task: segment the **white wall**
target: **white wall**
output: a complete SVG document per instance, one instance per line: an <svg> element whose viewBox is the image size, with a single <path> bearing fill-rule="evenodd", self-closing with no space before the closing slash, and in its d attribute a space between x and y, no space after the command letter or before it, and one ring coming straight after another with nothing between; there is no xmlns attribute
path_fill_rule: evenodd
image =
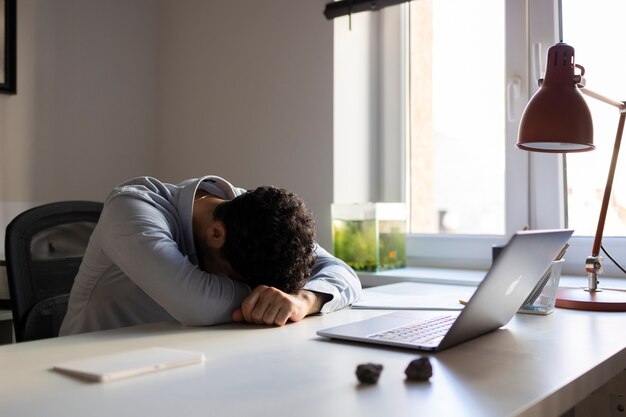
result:
<svg viewBox="0 0 626 417"><path fill-rule="evenodd" d="M238 185L249 188L264 184L271 184L292 190L301 196L312 210L317 220L319 242L330 248L330 206L332 199L332 23L325 20L322 14L325 0L222 1L186 0L182 2L160 1L159 60L159 105L158 130L159 172L170 181L207 173L221 175Z"/></svg>
<svg viewBox="0 0 626 417"><path fill-rule="evenodd" d="M334 19L334 202L347 204L380 201L395 202L404 200L405 191L404 114L404 62L400 59L404 45L402 34L402 15L399 7L389 7L375 13L361 13Z"/></svg>
<svg viewBox="0 0 626 417"><path fill-rule="evenodd" d="M332 24L322 16L325 0L249 0L227 1L185 0L18 0L18 95L0 97L0 200L5 202L26 201L47 201L74 198L103 199L114 184L137 175L152 175L171 181L207 174L218 174L245 188L270 183L292 190L302 196L313 211L318 224L318 241L330 249L330 210L333 182L332 93L333 41Z"/></svg>
<svg viewBox="0 0 626 417"><path fill-rule="evenodd" d="M345 204L373 201L378 201L378 178L379 166L378 151L379 109L378 66L379 57L378 42L379 22L378 15L374 13L359 13L350 17L344 16L334 20L334 138L334 168L336 174L334 178L334 202Z"/></svg>
<svg viewBox="0 0 626 417"><path fill-rule="evenodd" d="M156 35L156 8L151 0L53 0L19 0L18 5L18 24L17 45L18 53L17 96L0 95L0 201L41 202L72 198L103 199L112 186L128 177L154 171L155 159L153 140L155 135Z"/></svg>

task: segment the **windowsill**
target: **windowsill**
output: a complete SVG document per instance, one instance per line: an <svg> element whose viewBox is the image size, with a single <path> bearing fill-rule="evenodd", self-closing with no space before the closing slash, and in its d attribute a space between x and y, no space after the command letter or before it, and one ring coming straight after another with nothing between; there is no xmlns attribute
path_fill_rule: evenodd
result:
<svg viewBox="0 0 626 417"><path fill-rule="evenodd" d="M409 282L432 283L455 285L477 286L481 282L485 275L484 271L469 270L446 268L407 267L403 268L378 272L357 272L363 286L366 287L378 286L400 282Z"/></svg>
<svg viewBox="0 0 626 417"><path fill-rule="evenodd" d="M408 282L431 283L453 285L476 286L481 282L487 271L462 269L442 268L410 267L397 269L378 272L357 272L363 287L370 287L384 285L401 282ZM560 287L569 288L575 288L586 287L588 282L586 276L578 275L563 275L560 280ZM604 286L612 288L622 288L626 290L626 277L613 277L605 276L600 279L601 283L600 287Z"/></svg>

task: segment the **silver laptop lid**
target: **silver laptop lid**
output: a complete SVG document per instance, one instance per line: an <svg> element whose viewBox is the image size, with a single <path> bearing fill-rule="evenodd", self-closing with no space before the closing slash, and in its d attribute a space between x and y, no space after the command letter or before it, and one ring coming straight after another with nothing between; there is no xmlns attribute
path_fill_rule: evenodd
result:
<svg viewBox="0 0 626 417"><path fill-rule="evenodd" d="M521 231L516 233L502 251L451 328L438 347L440 350L492 331L508 323L533 289L572 234L574 230L538 230L534 231Z"/></svg>

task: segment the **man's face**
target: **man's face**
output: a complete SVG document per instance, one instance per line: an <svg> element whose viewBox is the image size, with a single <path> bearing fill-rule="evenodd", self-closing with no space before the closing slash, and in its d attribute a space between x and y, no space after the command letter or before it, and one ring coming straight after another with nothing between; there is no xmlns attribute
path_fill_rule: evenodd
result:
<svg viewBox="0 0 626 417"><path fill-rule="evenodd" d="M194 201L193 214L193 229L194 241L200 262L201 268L207 272L225 276L238 281L246 282L244 278L234 270L228 260L226 260L222 254L221 248L225 242L227 232L224 223L215 219L214 212L219 205L225 202L225 200L210 194L203 191L199 191Z"/></svg>
<svg viewBox="0 0 626 417"><path fill-rule="evenodd" d="M223 224L215 219L214 212L217 206L225 201L220 198L199 190L194 201L192 216L192 222L194 241L198 255L202 262L203 269L209 271L220 255L219 250L223 244L226 230Z"/></svg>

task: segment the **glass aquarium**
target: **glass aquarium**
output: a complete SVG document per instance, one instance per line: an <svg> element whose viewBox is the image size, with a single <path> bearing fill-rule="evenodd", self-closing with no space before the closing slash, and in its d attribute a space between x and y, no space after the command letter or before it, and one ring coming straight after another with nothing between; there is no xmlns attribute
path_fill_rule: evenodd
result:
<svg viewBox="0 0 626 417"><path fill-rule="evenodd" d="M373 272L404 267L406 266L406 207L404 203L366 203L362 204L332 204L333 243L335 256L341 259L357 271L366 271Z"/></svg>

